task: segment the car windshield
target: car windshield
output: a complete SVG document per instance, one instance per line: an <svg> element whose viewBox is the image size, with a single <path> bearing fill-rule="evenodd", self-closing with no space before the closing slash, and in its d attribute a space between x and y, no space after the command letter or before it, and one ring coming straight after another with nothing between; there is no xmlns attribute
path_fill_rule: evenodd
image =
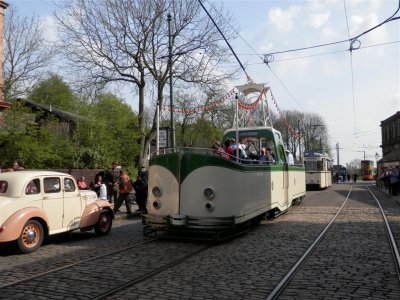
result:
<svg viewBox="0 0 400 300"><path fill-rule="evenodd" d="M5 193L7 191L8 185L7 181L0 181L0 194L3 193Z"/></svg>

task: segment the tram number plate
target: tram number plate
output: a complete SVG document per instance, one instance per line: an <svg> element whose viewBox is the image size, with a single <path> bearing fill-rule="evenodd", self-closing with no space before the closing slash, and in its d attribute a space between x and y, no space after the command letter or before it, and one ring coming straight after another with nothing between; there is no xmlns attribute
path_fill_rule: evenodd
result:
<svg viewBox="0 0 400 300"><path fill-rule="evenodd" d="M180 226L185 225L186 217L183 215L172 215L171 218L171 223L172 225L176 225Z"/></svg>

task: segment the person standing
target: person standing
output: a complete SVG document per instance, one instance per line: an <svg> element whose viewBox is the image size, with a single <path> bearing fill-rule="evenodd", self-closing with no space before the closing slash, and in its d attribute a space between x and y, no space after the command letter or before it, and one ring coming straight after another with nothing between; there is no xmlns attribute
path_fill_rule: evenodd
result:
<svg viewBox="0 0 400 300"><path fill-rule="evenodd" d="M119 190L118 184L120 176L120 170L119 166L118 161L114 161L112 164L112 168L111 169L106 171L105 178L105 183L107 187L107 191L108 201L111 203L116 202L118 198L118 194Z"/></svg>
<svg viewBox="0 0 400 300"><path fill-rule="evenodd" d="M353 180L355 184L358 176L355 172L353 175Z"/></svg>
<svg viewBox="0 0 400 300"><path fill-rule="evenodd" d="M94 185L95 191L98 191L98 196L100 200L107 200L107 188L103 180L101 175L98 175L97 181Z"/></svg>
<svg viewBox="0 0 400 300"><path fill-rule="evenodd" d="M129 195L133 190L130 177L127 174L125 170L121 170L120 173L118 184L119 190L119 195L117 199L114 204L114 214L118 211L121 206L123 202L125 202L126 210L127 210L127 214L131 214L131 204L128 198Z"/></svg>
<svg viewBox="0 0 400 300"><path fill-rule="evenodd" d="M140 171L139 172L136 180L133 184L133 187L135 191L136 201L139 207L139 211L140 211L144 214L146 214L147 212L146 204L147 206L148 189L147 178L145 177L147 174Z"/></svg>
<svg viewBox="0 0 400 300"><path fill-rule="evenodd" d="M389 174L390 178L389 179L389 194L395 196L397 196L397 187L399 180L399 173L396 167L391 167Z"/></svg>

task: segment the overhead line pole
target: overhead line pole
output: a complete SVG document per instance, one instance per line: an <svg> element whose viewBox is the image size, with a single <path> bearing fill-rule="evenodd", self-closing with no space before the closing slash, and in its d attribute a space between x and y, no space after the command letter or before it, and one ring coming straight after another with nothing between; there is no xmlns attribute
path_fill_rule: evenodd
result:
<svg viewBox="0 0 400 300"><path fill-rule="evenodd" d="M173 93L173 82L172 61L172 38L171 31L172 31L171 27L172 15L168 12L167 18L168 22L169 36L169 56L168 65L170 77L170 117L171 137L171 148L175 148L175 129L174 114Z"/></svg>

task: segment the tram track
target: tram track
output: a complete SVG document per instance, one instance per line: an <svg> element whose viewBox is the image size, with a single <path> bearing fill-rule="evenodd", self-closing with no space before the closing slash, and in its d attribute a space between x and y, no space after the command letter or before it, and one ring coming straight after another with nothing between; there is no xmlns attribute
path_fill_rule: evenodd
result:
<svg viewBox="0 0 400 300"><path fill-rule="evenodd" d="M155 238L149 240L138 243L134 245L117 249L118 250L109 251L106 253L89 258L80 260L78 261L54 268L35 274L19 280L17 280L7 284L0 285L0 289L24 283L48 274L54 273L68 268L74 267L88 263L94 261L99 260L105 257L117 254L124 251L133 249L139 246L154 242L159 239Z"/></svg>
<svg viewBox="0 0 400 300"><path fill-rule="evenodd" d="M290 269L282 278L272 291L265 299L269 300L272 299L284 298L290 299L294 297L301 298L301 296L296 294L293 290L288 293L286 292L291 283L294 278L299 277L299 273L305 269L310 267L305 265L313 256L317 249L325 243L329 243L328 235L339 234L337 227L340 227L337 220L347 213L350 215L355 211L346 212L347 206L349 206L350 197L352 193L353 186L351 186L344 201L336 213L328 224L299 259L293 265ZM374 200L379 210L381 217L381 224L384 223L384 228L387 235L387 240L393 260L395 272L397 276L397 286L400 281L400 259L397 245L384 211L378 199L368 186L367 190L369 194ZM317 288L323 291L324 289L324 284L318 283L313 285L312 289L316 290ZM325 264L328 259L321 259L322 263L314 260L314 264L320 267L319 265ZM304 284L304 279L308 277L303 274L299 280ZM313 274L316 270L308 272L305 270L304 274ZM323 272L327 273L331 272L327 266ZM308 295L307 298L311 298L315 295ZM335 288L331 288L330 293L333 290L333 296ZM330 298L329 294L325 294L325 297ZM346 231L351 231L352 229L347 228ZM363 291L365 296L367 292ZM314 278L309 278L307 279L311 280ZM348 255L348 252L343 255ZM336 287L336 292L339 290Z"/></svg>
<svg viewBox="0 0 400 300"><path fill-rule="evenodd" d="M86 299L103 299L116 293L130 286L156 275L185 261L206 249L210 248L213 244L181 243L152 239L131 246L108 252L92 258L79 261L43 272L0 286L1 292L0 299L10 299L17 294L22 297L46 299L61 298ZM107 284L95 284L99 282L103 282L108 272L114 274ZM81 274L78 279L75 274Z"/></svg>
<svg viewBox="0 0 400 300"><path fill-rule="evenodd" d="M129 287L132 287L133 285L157 275L166 270L175 267L207 249L213 245L209 244L180 258L176 260L164 265L157 268L140 276L124 282L116 287L96 296L90 299L94 300L105 299L110 296L110 297L123 290Z"/></svg>

